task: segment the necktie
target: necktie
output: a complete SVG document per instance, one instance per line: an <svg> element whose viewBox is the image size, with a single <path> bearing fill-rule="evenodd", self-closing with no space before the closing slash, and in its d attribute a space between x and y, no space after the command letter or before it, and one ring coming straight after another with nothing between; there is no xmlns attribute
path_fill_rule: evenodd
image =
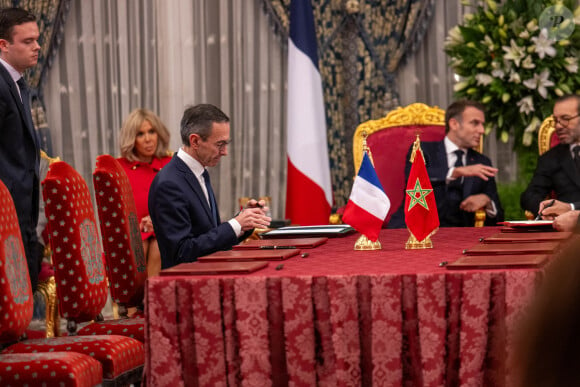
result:
<svg viewBox="0 0 580 387"><path fill-rule="evenodd" d="M461 190L461 185L463 181L463 178L458 178L448 183L448 191L451 196L456 200L460 200L462 195ZM460 167L464 166L463 161L464 150L458 149L454 151L457 157L455 162L454 167Z"/></svg>
<svg viewBox="0 0 580 387"><path fill-rule="evenodd" d="M218 218L217 208L217 204L211 184L209 174L207 170L204 170L203 174L202 175L204 179L209 200L211 213L212 213L212 218L214 226L217 226Z"/></svg>
<svg viewBox="0 0 580 387"><path fill-rule="evenodd" d="M30 92L25 80L22 76L17 82L19 87L26 120L29 126L33 129L33 124L31 120L32 116L31 117L30 96Z"/></svg>
<svg viewBox="0 0 580 387"><path fill-rule="evenodd" d="M453 152L455 153L457 157L454 167L459 167L464 166L463 161L464 150L458 149Z"/></svg>
<svg viewBox="0 0 580 387"><path fill-rule="evenodd" d="M572 148L572 149L574 156L574 161L577 169L580 171L580 145L578 145Z"/></svg>

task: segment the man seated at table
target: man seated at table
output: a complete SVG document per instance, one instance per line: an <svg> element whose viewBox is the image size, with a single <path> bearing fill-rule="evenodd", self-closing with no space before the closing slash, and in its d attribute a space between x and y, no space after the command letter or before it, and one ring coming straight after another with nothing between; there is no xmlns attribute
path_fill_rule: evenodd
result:
<svg viewBox="0 0 580 387"><path fill-rule="evenodd" d="M486 225L494 225L499 221L503 221L503 211L499 198L494 177L498 170L492 167L490 159L473 149L478 146L484 131L484 106L478 102L466 100L461 100L453 103L447 108L445 117L446 129L446 136L443 140L435 142L422 142L421 146L424 156L428 174L434 191L441 227L468 227L474 225L474 211L484 208L486 212ZM400 207L393 215L388 225L389 228L405 228L404 201ZM410 159L411 147L406 159L405 174L408 180L411 166Z"/></svg>
<svg viewBox="0 0 580 387"><path fill-rule="evenodd" d="M580 209L580 155L580 95L566 95L556 101L553 110L554 123L559 144L555 146L539 157L535 172L528 186L519 199L522 209L532 212L535 216L542 211L546 203L545 199L553 193L558 199L550 209L551 215L558 215L571 210Z"/></svg>
<svg viewBox="0 0 580 387"><path fill-rule="evenodd" d="M247 207L227 222L221 223L216 201L206 167L212 167L217 165L221 157L227 155L227 147L230 142L230 129L229 118L217 107L206 103L186 108L181 121L181 137L183 145L172 159L155 177L150 188L149 199L149 211L161 253L162 270L184 262L195 262L198 257L229 248L251 234L253 228L266 228L272 219L266 215L263 201L249 200Z"/></svg>

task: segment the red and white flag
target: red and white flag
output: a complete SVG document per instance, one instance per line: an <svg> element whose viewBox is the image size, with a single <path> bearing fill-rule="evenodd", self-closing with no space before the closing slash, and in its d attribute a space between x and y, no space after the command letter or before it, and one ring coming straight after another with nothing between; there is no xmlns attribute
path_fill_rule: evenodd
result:
<svg viewBox="0 0 580 387"><path fill-rule="evenodd" d="M294 224L305 225L328 224L332 203L332 193L325 118L321 76L318 70L318 57L313 15L310 0L292 0L290 7L290 35L288 45L288 124L287 145L288 164L286 207L286 217Z"/></svg>
<svg viewBox="0 0 580 387"><path fill-rule="evenodd" d="M384 191L369 157L365 151L359 171L354 181L350 196L342 217L343 221L353 227L359 232L364 235L373 242L377 240L385 218L390 208L390 201Z"/></svg>
<svg viewBox="0 0 580 387"><path fill-rule="evenodd" d="M407 183L405 199L405 221L410 232L419 242L422 241L436 231L439 226L439 220L435 196L431 185L421 149L418 138L412 154L412 165Z"/></svg>

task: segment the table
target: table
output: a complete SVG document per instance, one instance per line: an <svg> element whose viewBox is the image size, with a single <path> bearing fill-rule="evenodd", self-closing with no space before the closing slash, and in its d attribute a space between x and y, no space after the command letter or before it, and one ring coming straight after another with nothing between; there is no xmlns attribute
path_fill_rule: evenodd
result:
<svg viewBox="0 0 580 387"><path fill-rule="evenodd" d="M379 238L384 248L379 251L352 251L358 234L342 238L330 239L327 244L311 250L308 258L295 257L283 262L283 270L274 270L279 262L271 262L268 268L252 274L239 276L155 277L149 279L146 288L146 381L150 386L254 386L287 385L304 386L489 385L502 386L510 383L509 360L518 318L527 305L542 271L533 269L452 271L439 266L440 261L453 261L461 255L461 251L478 243L478 238L489 236L499 231L496 227L483 228L442 228L432 237L434 248L425 250L403 250L408 230L383 230Z"/></svg>

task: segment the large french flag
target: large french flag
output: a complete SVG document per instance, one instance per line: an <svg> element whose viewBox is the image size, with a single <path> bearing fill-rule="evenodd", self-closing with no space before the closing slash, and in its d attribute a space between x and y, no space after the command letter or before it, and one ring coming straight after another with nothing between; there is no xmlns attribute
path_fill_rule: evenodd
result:
<svg viewBox="0 0 580 387"><path fill-rule="evenodd" d="M390 201L384 191L373 166L366 152L364 152L363 159L357 177L355 178L350 197L342 217L343 221L353 227L362 234L372 241L377 240L385 218L390 208Z"/></svg>
<svg viewBox="0 0 580 387"><path fill-rule="evenodd" d="M321 77L318 68L317 48L312 9L310 0L292 0L290 10L290 36L288 44L288 133L287 137L288 151L288 168L286 206L286 217L294 224L307 225L328 224L332 201L332 193L326 131L326 126Z"/></svg>

